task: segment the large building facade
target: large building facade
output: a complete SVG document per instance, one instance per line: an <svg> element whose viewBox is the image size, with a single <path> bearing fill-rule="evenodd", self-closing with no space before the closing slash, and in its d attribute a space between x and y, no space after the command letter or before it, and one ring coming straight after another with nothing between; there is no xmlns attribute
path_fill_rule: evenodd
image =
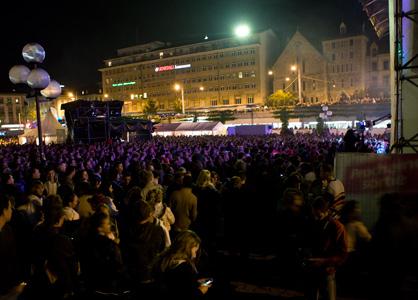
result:
<svg viewBox="0 0 418 300"><path fill-rule="evenodd" d="M26 96L25 94L9 93L0 93L0 124L16 124L20 123L23 124L26 122L25 117L26 117L25 108L25 102Z"/></svg>
<svg viewBox="0 0 418 300"><path fill-rule="evenodd" d="M322 51L317 50L300 32L296 32L278 58L273 67L274 78L273 85L274 90L283 89L298 94L300 85L303 103L311 103L338 102L342 100L353 101L367 97L374 98L388 98L390 93L389 78L389 53L381 53L376 43L370 43L368 38L364 34L349 36L344 22L340 26L340 34L338 38L322 41ZM300 80L296 80L299 72Z"/></svg>
<svg viewBox="0 0 418 300"><path fill-rule="evenodd" d="M252 105L263 105L266 98L270 93L268 71L278 54L277 50L279 46L276 36L271 29L263 32L252 34L245 38L229 38L202 42L174 47L162 42L155 42L117 50L118 57L105 60L105 68L101 68L103 92L107 99L116 99L124 101L124 114L135 114L143 111L147 99L154 99L160 112L177 110L181 101L181 89L183 90L185 111L193 111L213 109L237 109ZM175 84L179 84L180 90L174 90Z"/></svg>

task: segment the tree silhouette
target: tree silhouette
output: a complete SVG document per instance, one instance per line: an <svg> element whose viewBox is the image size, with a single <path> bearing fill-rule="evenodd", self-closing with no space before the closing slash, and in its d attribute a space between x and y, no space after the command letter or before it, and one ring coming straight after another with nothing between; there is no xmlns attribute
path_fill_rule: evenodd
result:
<svg viewBox="0 0 418 300"><path fill-rule="evenodd" d="M280 120L282 124L281 128L281 132L284 133L288 131L289 121L290 117L291 117L290 113L285 109L287 108L282 108L281 110L277 110L273 112L273 117L279 119L281 119Z"/></svg>
<svg viewBox="0 0 418 300"><path fill-rule="evenodd" d="M148 117L152 116L157 114L158 109L156 101L152 99L148 99L143 110L143 113Z"/></svg>
<svg viewBox="0 0 418 300"><path fill-rule="evenodd" d="M293 103L295 99L295 95L292 94L294 93L283 91L285 90L277 90L277 91L268 97L266 101L266 105L269 107L276 108L293 104Z"/></svg>

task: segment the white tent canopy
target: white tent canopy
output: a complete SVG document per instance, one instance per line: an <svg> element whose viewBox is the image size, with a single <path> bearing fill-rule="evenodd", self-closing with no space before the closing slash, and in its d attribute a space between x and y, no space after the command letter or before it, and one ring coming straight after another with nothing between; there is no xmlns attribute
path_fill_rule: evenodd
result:
<svg viewBox="0 0 418 300"><path fill-rule="evenodd" d="M175 136L186 135L190 136L199 135L226 135L226 127L220 122L192 122L194 123L186 122L181 123L161 123L156 125L154 135L171 136Z"/></svg>
<svg viewBox="0 0 418 300"><path fill-rule="evenodd" d="M54 116L50 109L48 110L45 116L41 121L42 133L42 138L46 144L53 142L59 142L65 138L65 129L57 120ZM38 136L38 131L37 127L32 129L26 129L23 135L19 136L19 142L22 144L28 142L33 142L37 140Z"/></svg>

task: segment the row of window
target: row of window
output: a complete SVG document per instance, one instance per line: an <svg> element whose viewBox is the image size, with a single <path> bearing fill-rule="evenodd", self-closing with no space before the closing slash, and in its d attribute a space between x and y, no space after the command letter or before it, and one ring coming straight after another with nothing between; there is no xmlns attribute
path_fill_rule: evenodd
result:
<svg viewBox="0 0 418 300"><path fill-rule="evenodd" d="M343 52L337 53L332 53L331 56L332 61L335 61L337 57L338 54L340 60L348 58L350 59L354 59L354 52L352 51L351 50L348 54Z"/></svg>
<svg viewBox="0 0 418 300"><path fill-rule="evenodd" d="M226 57L234 57L246 55L255 55L256 51L255 49L244 49L242 50L230 51L217 54L204 55L200 56L182 59L177 59L170 62L163 62L167 65L174 64L186 64L190 63L203 61L216 59ZM123 67L111 70L105 71L104 72L105 75L110 75L115 74L135 71L149 69L154 69L162 64L152 64L144 65L146 64L138 66L132 67ZM165 52L162 52L153 54L155 59L164 57L165 56L160 54ZM136 59L129 58L125 58L123 63L132 63ZM112 67L112 63L110 60L107 64L108 67ZM142 59L138 59L135 61L140 61Z"/></svg>
<svg viewBox="0 0 418 300"><path fill-rule="evenodd" d="M331 65L329 68L331 73L338 73L351 72L353 71L353 65L351 64L340 64L342 65L337 64L333 64L332 67L332 72L331 71Z"/></svg>
<svg viewBox="0 0 418 300"><path fill-rule="evenodd" d="M212 106L225 105L230 105L230 100L228 99L223 99L218 105L218 100L216 99L214 99L210 101L210 105ZM234 100L234 104L238 105L243 104L242 102L242 98L240 97L236 97ZM248 96L247 99L247 104L254 104L254 97L252 96Z"/></svg>
<svg viewBox="0 0 418 300"><path fill-rule="evenodd" d="M237 79L252 78L256 78L256 73L253 69L252 71L243 71L235 73L229 73L217 75L211 75L207 77L203 77L183 80L183 83L187 84L207 82L216 81L233 80ZM119 87L107 87L114 89L112 90L117 91L132 90L137 89L136 85L140 84L135 82L135 84ZM173 84L170 80L166 82L157 82L151 85L147 85L147 88L154 87L160 87L164 85L168 86ZM105 81L106 85L108 85L111 83L111 79L107 78ZM142 80L142 84L148 82L147 80ZM120 81L115 81L115 83L120 83L124 81L118 80Z"/></svg>
<svg viewBox="0 0 418 300"><path fill-rule="evenodd" d="M131 81L140 80L145 81L152 81L146 79L151 79L165 77L172 77L173 73L169 71L161 72L149 74L138 74L138 76L133 76L129 78L122 79L118 79L114 81L110 78L105 79L106 84L115 83L127 82ZM193 67L194 68L176 70L174 71L176 74L180 74L200 72L216 70L219 68L215 65L207 65L209 66ZM222 65L219 69L228 69L242 67L255 66L256 63L254 59L253 61L234 62L234 63Z"/></svg>
<svg viewBox="0 0 418 300"><path fill-rule="evenodd" d="M0 104L10 104L14 103L19 104L21 100L19 98L15 98L14 102L13 99L14 98L8 97L6 98L0 97Z"/></svg>
<svg viewBox="0 0 418 300"><path fill-rule="evenodd" d="M254 89L257 87L256 84L252 83L247 83L245 84L238 84L230 86L213 87L209 87L208 90L210 92L229 91L243 89ZM157 97L173 95L173 92L169 90L170 91L161 91L148 93L148 95L146 96L153 98L153 97ZM184 91L184 94L189 95L187 94L192 94L201 93L203 92L196 88L192 89L188 89Z"/></svg>
<svg viewBox="0 0 418 300"><path fill-rule="evenodd" d="M384 60L382 64L382 66L383 70L389 70L389 62L388 60ZM372 62L371 66L371 70L374 71L378 71L379 67L378 69L378 62Z"/></svg>
<svg viewBox="0 0 418 300"><path fill-rule="evenodd" d="M354 40L352 39L348 40L349 41L345 40L333 42L331 42L331 45L332 49L340 48L342 47L346 47L348 46L353 47L354 45Z"/></svg>

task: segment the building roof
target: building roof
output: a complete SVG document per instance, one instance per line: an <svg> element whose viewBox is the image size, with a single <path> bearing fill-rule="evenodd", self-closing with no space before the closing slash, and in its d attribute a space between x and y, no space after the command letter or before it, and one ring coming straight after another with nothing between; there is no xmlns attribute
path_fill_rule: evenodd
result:
<svg viewBox="0 0 418 300"><path fill-rule="evenodd" d="M185 122L181 123L162 123L155 125L155 131L158 132L179 131L211 131L220 126L223 125L221 122Z"/></svg>

